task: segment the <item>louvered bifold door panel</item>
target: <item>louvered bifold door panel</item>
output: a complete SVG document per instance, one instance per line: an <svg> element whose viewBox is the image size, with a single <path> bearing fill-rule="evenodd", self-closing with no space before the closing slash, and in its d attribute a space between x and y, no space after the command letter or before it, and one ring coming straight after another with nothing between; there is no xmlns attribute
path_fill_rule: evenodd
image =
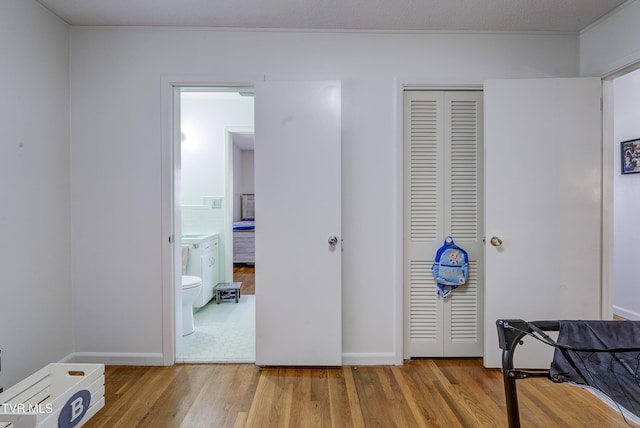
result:
<svg viewBox="0 0 640 428"><path fill-rule="evenodd" d="M411 315L409 326L409 336L411 340L413 353L418 353L422 356L438 356L438 352L443 345L443 333L441 328L444 314L441 306L435 297L437 289L431 270L432 262L422 261L412 261L410 267L410 303L409 310Z"/></svg>
<svg viewBox="0 0 640 428"><path fill-rule="evenodd" d="M479 172L478 139L479 125L478 100L463 100L449 99L453 97L460 98L462 93L448 94L449 131L450 141L449 153L450 201L450 232L457 240L468 239L474 240L478 239L479 221L478 199L480 179Z"/></svg>
<svg viewBox="0 0 640 428"><path fill-rule="evenodd" d="M413 240L420 242L431 242L436 239L441 220L441 208L438 203L442 195L442 172L438 165L442 160L442 147L438 144L442 139L442 99L416 99L412 98L409 103L410 118L408 171L410 183L409 203L410 211L410 235Z"/></svg>
<svg viewBox="0 0 640 428"><path fill-rule="evenodd" d="M482 241L483 237L482 204L483 199L482 188L483 140L482 91L452 91L445 94L445 216L445 229L454 239L456 243L469 253L470 279L465 285L458 287L446 301L444 318L445 336L444 356L481 356L483 352L483 340L482 289L484 245Z"/></svg>
<svg viewBox="0 0 640 428"><path fill-rule="evenodd" d="M473 261L469 263L469 280L465 285L456 289L445 308L444 315L445 336L443 357L467 357L482 356L483 348L483 335L481 309L482 296L479 292L478 269L478 263Z"/></svg>
<svg viewBox="0 0 640 428"><path fill-rule="evenodd" d="M442 323L443 319L443 302L437 298L435 285L431 272L431 267L436 250L441 243L444 227L443 206L444 173L442 168L444 157L443 136L444 92L429 92L411 91L404 94L404 263L405 322L404 351L405 357L420 356L438 356L442 355L443 339Z"/></svg>

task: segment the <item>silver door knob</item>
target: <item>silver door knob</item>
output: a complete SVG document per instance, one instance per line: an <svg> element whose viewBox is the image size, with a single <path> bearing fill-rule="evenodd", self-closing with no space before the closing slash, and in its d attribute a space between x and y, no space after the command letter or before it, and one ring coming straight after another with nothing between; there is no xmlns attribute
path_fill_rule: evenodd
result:
<svg viewBox="0 0 640 428"><path fill-rule="evenodd" d="M490 240L491 245L497 247L498 247L502 245L502 241L499 237L495 236L492 236Z"/></svg>
<svg viewBox="0 0 640 428"><path fill-rule="evenodd" d="M330 236L328 239L328 243L332 246L336 246L338 242L338 238L335 236Z"/></svg>

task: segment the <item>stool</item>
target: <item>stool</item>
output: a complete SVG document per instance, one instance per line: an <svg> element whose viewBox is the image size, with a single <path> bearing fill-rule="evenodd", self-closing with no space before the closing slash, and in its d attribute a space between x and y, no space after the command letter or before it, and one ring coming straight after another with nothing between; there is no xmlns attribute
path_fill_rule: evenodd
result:
<svg viewBox="0 0 640 428"><path fill-rule="evenodd" d="M240 292L241 282L231 282L227 283L220 283L215 286L214 289L216 296L216 303L218 304L222 301L235 300L235 303L238 303L240 296Z"/></svg>

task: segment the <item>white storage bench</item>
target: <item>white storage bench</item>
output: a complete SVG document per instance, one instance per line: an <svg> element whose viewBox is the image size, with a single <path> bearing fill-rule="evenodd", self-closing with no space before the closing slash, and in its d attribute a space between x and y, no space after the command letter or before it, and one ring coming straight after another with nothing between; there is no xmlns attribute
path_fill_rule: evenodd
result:
<svg viewBox="0 0 640 428"><path fill-rule="evenodd" d="M0 393L0 428L63 428L80 427L104 406L104 364L63 364L50 364L17 384Z"/></svg>

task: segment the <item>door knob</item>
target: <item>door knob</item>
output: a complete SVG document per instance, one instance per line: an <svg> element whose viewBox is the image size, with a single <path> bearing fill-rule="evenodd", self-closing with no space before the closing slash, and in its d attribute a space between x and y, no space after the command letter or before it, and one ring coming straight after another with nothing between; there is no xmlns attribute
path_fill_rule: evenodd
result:
<svg viewBox="0 0 640 428"><path fill-rule="evenodd" d="M338 242L338 238L335 236L330 236L328 239L328 243L332 246L336 246Z"/></svg>
<svg viewBox="0 0 640 428"><path fill-rule="evenodd" d="M491 245L497 247L498 247L502 245L502 241L499 237L495 236L492 236L490 240Z"/></svg>

